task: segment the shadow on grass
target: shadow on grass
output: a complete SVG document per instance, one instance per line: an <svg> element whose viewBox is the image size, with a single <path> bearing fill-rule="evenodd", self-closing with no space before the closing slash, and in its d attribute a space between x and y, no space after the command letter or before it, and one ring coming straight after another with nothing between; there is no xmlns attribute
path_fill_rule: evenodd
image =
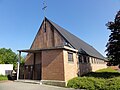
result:
<svg viewBox="0 0 120 90"><path fill-rule="evenodd" d="M120 73L116 72L91 72L89 73L88 73L82 76L92 77L99 78L110 79L108 78L120 77Z"/></svg>

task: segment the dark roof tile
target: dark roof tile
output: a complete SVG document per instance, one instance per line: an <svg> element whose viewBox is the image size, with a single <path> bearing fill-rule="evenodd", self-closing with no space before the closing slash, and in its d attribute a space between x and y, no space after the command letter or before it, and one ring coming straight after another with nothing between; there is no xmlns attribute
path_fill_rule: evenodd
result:
<svg viewBox="0 0 120 90"><path fill-rule="evenodd" d="M49 20L46 18L58 31L71 45L76 49L80 51L82 50L89 55L94 57L99 58L104 60L106 58L104 56L100 54L97 50L82 40L77 37L66 30L55 23L50 20Z"/></svg>

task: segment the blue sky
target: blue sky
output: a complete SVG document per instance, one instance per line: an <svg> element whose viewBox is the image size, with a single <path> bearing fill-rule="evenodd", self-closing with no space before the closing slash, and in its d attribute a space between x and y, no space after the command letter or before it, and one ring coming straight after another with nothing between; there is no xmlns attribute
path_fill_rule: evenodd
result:
<svg viewBox="0 0 120 90"><path fill-rule="evenodd" d="M106 48L105 46L108 40L108 35L109 37L110 32L105 25L108 21L113 21L115 15L120 8L120 0L46 0L47 4L46 17L69 31L95 48L102 54L105 56L105 52L104 52ZM43 5L43 0L0 0L0 48L10 48L14 51L17 52L17 50L24 49L29 49L39 28L44 17L43 10L42 11Z"/></svg>

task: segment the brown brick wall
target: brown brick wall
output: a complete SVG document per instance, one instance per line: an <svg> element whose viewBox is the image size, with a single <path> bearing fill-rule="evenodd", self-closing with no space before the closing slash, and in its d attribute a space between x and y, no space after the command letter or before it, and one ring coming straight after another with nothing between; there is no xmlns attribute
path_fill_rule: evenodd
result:
<svg viewBox="0 0 120 90"><path fill-rule="evenodd" d="M64 73L63 58L63 50L50 50L48 51L42 51L42 80L59 80L63 81L64 79Z"/></svg>
<svg viewBox="0 0 120 90"><path fill-rule="evenodd" d="M36 53L36 57L35 64L40 64L42 60L41 59L41 53Z"/></svg>
<svg viewBox="0 0 120 90"><path fill-rule="evenodd" d="M107 68L107 65L105 64L91 64L92 70L93 72L98 70L101 69Z"/></svg>
<svg viewBox="0 0 120 90"><path fill-rule="evenodd" d="M64 40L55 29L54 26L53 28L49 22L46 22L46 32L44 32L43 23L37 34L34 41L33 42L32 47L31 45L31 49L34 49L47 48L59 46L62 46L64 41Z"/></svg>
<svg viewBox="0 0 120 90"><path fill-rule="evenodd" d="M107 66L105 62L104 61L94 57L89 57L89 64L88 62L86 63L81 62L83 63L79 63L79 69L80 67L79 75L81 75L85 74L89 72L93 72L100 69L107 68Z"/></svg>
<svg viewBox="0 0 120 90"><path fill-rule="evenodd" d="M32 53L28 55L25 62L25 65L33 65L34 59L34 54ZM36 56L35 60L35 64L40 64L41 62L41 53L36 53L36 54L35 58Z"/></svg>
<svg viewBox="0 0 120 90"><path fill-rule="evenodd" d="M69 62L68 59L68 51L64 50L64 69L65 77L65 81L68 81L69 79L73 79L71 78L77 77L78 69L77 63L78 59L75 52L74 54L73 52L73 58L74 62Z"/></svg>
<svg viewBox="0 0 120 90"><path fill-rule="evenodd" d="M33 60L34 58L32 53L30 54L28 54L25 60L25 65L33 65Z"/></svg>
<svg viewBox="0 0 120 90"><path fill-rule="evenodd" d="M79 75L81 75L85 74L89 72L92 72L92 67L90 63L79 63Z"/></svg>

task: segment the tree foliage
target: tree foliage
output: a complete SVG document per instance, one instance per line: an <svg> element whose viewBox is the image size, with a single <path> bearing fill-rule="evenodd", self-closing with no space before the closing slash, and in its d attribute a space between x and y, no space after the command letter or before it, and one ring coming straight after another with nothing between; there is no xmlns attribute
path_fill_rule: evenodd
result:
<svg viewBox="0 0 120 90"><path fill-rule="evenodd" d="M107 45L106 44L107 49L106 50L107 54L106 54L110 62L108 63L111 65L119 65L120 63L120 11L117 12L119 13L117 13L113 22L109 22L106 24L108 28L111 32L111 36L110 34L109 39Z"/></svg>
<svg viewBox="0 0 120 90"><path fill-rule="evenodd" d="M21 56L20 66L24 67L25 61L26 56Z"/></svg>
<svg viewBox="0 0 120 90"><path fill-rule="evenodd" d="M1 48L0 51L0 64L13 64L15 68L17 61L17 57L16 53L14 53L11 49Z"/></svg>

